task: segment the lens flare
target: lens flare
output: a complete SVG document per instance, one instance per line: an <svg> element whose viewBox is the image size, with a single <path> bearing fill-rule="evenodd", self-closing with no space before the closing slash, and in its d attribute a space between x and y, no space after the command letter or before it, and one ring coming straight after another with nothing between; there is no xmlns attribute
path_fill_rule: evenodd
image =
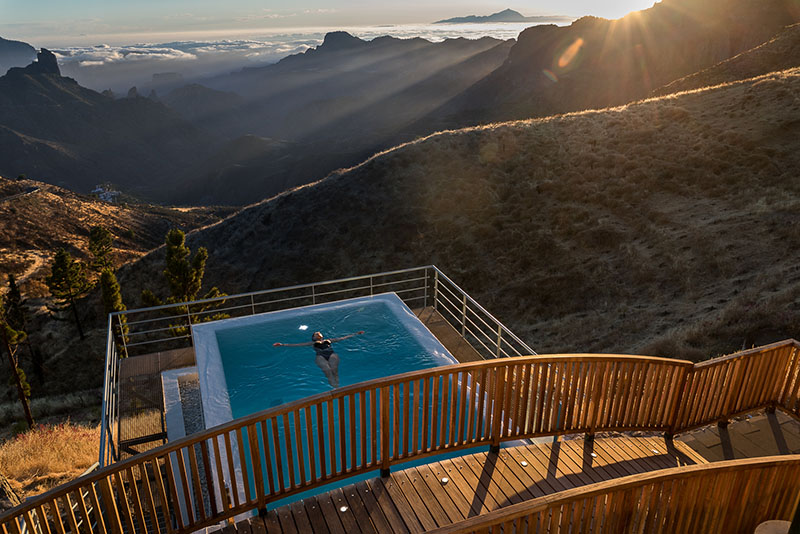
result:
<svg viewBox="0 0 800 534"><path fill-rule="evenodd" d="M559 58L557 64L559 68L564 68L568 66L575 58L580 50L583 46L585 42L582 38L577 38L562 54Z"/></svg>
<svg viewBox="0 0 800 534"><path fill-rule="evenodd" d="M546 77L553 82L556 83L558 82L558 78L555 73L548 69L543 69L543 71L542 71L545 76Z"/></svg>

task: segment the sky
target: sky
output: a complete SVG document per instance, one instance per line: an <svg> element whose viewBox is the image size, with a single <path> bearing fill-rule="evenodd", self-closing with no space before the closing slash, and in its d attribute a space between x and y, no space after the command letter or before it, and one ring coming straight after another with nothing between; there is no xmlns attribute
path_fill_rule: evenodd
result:
<svg viewBox="0 0 800 534"><path fill-rule="evenodd" d="M314 0L224 0L0 0L0 37L67 45L115 40L119 42L127 38L129 42L163 40L168 36L176 38L219 37L234 36L243 32L315 27L328 28L429 23L440 19L472 14L485 15L511 7L526 16L543 15L566 15L574 17L593 15L609 18L618 18L629 12L650 7L655 0L539 0L535 1L505 0L468 1L442 0L435 2L419 0L396 1L382 0L340 0L335 2Z"/></svg>

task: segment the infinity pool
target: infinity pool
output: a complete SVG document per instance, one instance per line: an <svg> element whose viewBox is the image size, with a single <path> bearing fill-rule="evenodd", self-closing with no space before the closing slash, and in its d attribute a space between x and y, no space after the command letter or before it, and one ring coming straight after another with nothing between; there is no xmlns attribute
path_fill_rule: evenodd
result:
<svg viewBox="0 0 800 534"><path fill-rule="evenodd" d="M313 333L320 330L326 338L333 339L363 331L363 334L333 343L332 348L339 358L338 373L339 385L344 386L376 378L443 365L458 363L395 293L373 296L317 305L194 326L193 333L206 427L210 428L226 421L332 389L330 381L316 362L316 353L312 346L274 346L275 343L294 344L310 342Z"/></svg>

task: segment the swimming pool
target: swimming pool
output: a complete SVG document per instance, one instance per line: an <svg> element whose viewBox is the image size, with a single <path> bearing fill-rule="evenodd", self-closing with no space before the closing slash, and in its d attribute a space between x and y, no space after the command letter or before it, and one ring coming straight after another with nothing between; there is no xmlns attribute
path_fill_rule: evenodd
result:
<svg viewBox="0 0 800 534"><path fill-rule="evenodd" d="M335 338L361 331L365 333L336 343L331 346L339 357L338 375L340 386L425 368L458 363L395 293L388 293L326 304L322 304L193 326L193 335L206 427L210 428L233 419L329 390L333 387L316 362L316 353L311 346L292 347L272 345L277 342L291 344L309 342L313 333L320 330L327 338Z"/></svg>
<svg viewBox="0 0 800 534"><path fill-rule="evenodd" d="M333 348L340 358L338 371L339 385L343 386L405 372L458 363L395 293L378 295L193 326L193 337L206 427L210 428L236 418L332 389L329 379L316 362L316 353L311 346L273 346L277 342L289 344L308 343L314 331L320 331L328 338L337 338L361 331L365 333L334 343ZM355 442L357 457L361 455L358 435L363 431L355 421L355 436L334 436L334 443L341 439ZM333 462L349 467L350 458L341 458L337 449ZM246 470L251 471L249 445L245 443ZM287 478L290 467L286 458L281 458L283 474ZM368 442L365 453L368 459L377 453ZM339 420L338 407L334 406L332 413L333 420ZM298 429L304 437L307 431L304 420ZM311 420L312 435L316 435L317 421ZM323 425L328 426L328 413L321 415ZM290 434L295 432L293 420L289 428ZM283 437L284 429L279 426L278 434ZM374 424L367 419L367 430ZM317 473L326 467L318 464ZM312 492L326 491L324 486ZM439 411L443 406L438 398ZM302 498L302 494L289 499ZM400 430L410 433L411 429Z"/></svg>

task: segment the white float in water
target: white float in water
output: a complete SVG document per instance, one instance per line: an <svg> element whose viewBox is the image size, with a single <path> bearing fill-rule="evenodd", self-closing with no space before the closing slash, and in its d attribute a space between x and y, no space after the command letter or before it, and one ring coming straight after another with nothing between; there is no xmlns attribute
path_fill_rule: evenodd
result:
<svg viewBox="0 0 800 534"><path fill-rule="evenodd" d="M299 330L304 331L308 329L309 328L308 325L300 325L299 328Z"/></svg>

